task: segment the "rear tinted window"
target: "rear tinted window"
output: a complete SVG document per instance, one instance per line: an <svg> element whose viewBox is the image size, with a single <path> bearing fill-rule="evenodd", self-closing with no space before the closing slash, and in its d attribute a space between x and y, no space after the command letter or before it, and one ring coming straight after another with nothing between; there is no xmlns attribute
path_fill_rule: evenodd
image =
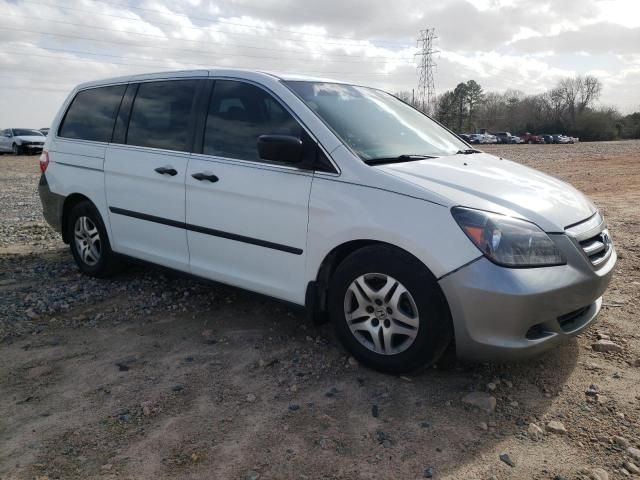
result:
<svg viewBox="0 0 640 480"><path fill-rule="evenodd" d="M117 85L115 86L103 87L81 91L76 96L72 102L66 114L62 125L59 130L60 137L106 142L110 141L118 108L125 89L127 85Z"/></svg>
<svg viewBox="0 0 640 480"><path fill-rule="evenodd" d="M180 151L189 151L188 139L190 114L198 80L176 80L174 81L151 82L140 84L131 113L126 144Z"/></svg>

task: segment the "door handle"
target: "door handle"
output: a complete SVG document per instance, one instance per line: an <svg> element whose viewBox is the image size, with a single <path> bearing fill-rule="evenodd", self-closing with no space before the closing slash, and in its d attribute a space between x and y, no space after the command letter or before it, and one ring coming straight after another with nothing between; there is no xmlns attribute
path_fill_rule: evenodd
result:
<svg viewBox="0 0 640 480"><path fill-rule="evenodd" d="M158 174L173 176L177 175L177 170L173 168L161 167L155 168L155 172L160 173Z"/></svg>
<svg viewBox="0 0 640 480"><path fill-rule="evenodd" d="M199 181L207 180L212 183L216 183L219 179L216 175L210 174L200 173L191 174L193 178Z"/></svg>

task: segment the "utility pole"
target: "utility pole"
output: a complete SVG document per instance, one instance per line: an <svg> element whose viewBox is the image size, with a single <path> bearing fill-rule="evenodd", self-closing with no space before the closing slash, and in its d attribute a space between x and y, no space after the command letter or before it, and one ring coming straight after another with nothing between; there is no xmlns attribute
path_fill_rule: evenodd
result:
<svg viewBox="0 0 640 480"><path fill-rule="evenodd" d="M429 115L433 115L435 107L435 96L434 69L436 65L433 59L433 55L439 51L434 50L434 40L439 38L435 36L435 28L428 28L420 31L417 46L419 50L415 55L418 59L418 102L420 109Z"/></svg>

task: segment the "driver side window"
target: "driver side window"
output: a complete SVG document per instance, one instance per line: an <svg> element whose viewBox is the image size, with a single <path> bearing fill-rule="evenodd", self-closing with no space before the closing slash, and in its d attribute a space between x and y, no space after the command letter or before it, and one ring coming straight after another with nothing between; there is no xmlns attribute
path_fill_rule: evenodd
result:
<svg viewBox="0 0 640 480"><path fill-rule="evenodd" d="M261 161L258 155L257 146L257 140L259 136L267 134L276 134L294 136L302 139L302 128L289 112L268 93L262 89L250 84L237 81L225 80L216 80L209 107L204 136L203 147L203 154L244 160Z"/></svg>

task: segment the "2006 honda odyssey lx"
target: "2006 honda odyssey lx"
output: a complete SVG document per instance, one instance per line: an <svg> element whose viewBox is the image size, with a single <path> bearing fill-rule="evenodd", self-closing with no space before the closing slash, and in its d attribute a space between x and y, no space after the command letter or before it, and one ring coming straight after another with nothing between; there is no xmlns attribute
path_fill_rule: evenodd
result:
<svg viewBox="0 0 640 480"><path fill-rule="evenodd" d="M319 317L329 314L346 349L369 366L388 371L411 371L435 361L453 339L459 356L474 359L516 359L540 352L585 329L598 313L617 258L602 216L587 198L567 184L529 168L475 150L422 113L382 91L343 83L250 71L216 69L132 76L84 84L73 90L54 121L41 160L40 193L47 222L60 231L82 273L101 278L113 272L120 257L133 257L303 305Z"/></svg>

